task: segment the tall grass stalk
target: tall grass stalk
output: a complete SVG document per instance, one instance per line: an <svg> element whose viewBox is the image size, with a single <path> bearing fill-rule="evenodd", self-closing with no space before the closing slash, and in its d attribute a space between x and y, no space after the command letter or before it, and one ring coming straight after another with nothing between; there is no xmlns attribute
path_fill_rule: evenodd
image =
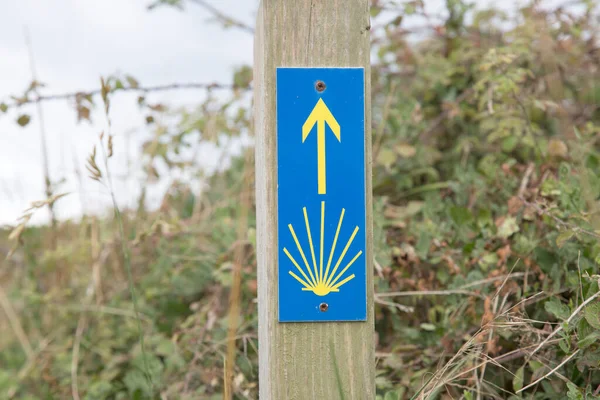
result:
<svg viewBox="0 0 600 400"><path fill-rule="evenodd" d="M30 88L36 97L35 101L40 133L40 141L45 193L47 200L53 197L53 188L50 173L49 160L49 156L45 123L43 109L40 99L40 95L38 89L39 83L36 70L34 54L30 36L27 28L24 32L26 45L28 49L29 60L32 80ZM52 231L51 238L51 248L56 250L57 242L57 219L53 201L47 204L51 220L51 227Z"/></svg>
<svg viewBox="0 0 600 400"><path fill-rule="evenodd" d="M124 265L126 270L128 281L128 286L133 306L137 326L145 373L149 385L150 397L153 397L154 391L154 386L148 362L145 346L144 336L140 314L138 301L134 283L129 250L126 240L126 235L123 222L123 217L117 202L111 175L108 163L109 158L113 156L113 148L111 130L111 122L109 113L110 105L108 94L110 90L103 78L101 78L101 91L108 131L108 153L102 141L104 134L100 135L100 150L101 148L106 174L106 185L110 193L115 220L117 221L119 230L121 251L123 255Z"/></svg>

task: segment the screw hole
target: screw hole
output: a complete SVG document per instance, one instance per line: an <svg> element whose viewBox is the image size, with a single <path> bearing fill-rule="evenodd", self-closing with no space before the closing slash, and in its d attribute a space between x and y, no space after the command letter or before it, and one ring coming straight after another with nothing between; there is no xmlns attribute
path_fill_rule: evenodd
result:
<svg viewBox="0 0 600 400"><path fill-rule="evenodd" d="M319 92L323 92L326 88L326 84L322 81L318 80L315 86L317 91Z"/></svg>
<svg viewBox="0 0 600 400"><path fill-rule="evenodd" d="M328 305L327 303L321 303L319 306L319 308L321 312L325 312L327 311L329 306Z"/></svg>

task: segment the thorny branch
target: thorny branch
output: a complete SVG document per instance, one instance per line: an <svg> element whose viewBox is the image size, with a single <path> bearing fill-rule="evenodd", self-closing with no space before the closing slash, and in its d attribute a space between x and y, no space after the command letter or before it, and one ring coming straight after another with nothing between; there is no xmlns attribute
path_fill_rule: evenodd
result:
<svg viewBox="0 0 600 400"><path fill-rule="evenodd" d="M249 33L254 33L254 28L250 26L243 22L233 18L227 15L215 7L204 0L190 0L191 2L196 4L207 10L223 23L228 26L232 26L240 29Z"/></svg>
<svg viewBox="0 0 600 400"><path fill-rule="evenodd" d="M540 215L548 216L558 225L564 228L573 230L574 233L583 233L592 237L600 239L600 235L593 231L588 230L564 221L548 211L541 208L537 203L533 203L528 201L522 196L518 197L523 203L525 205L532 208Z"/></svg>
<svg viewBox="0 0 600 400"><path fill-rule="evenodd" d="M212 90L223 89L230 90L234 89L243 90L249 90L249 87L239 87L233 84L224 84L215 82L211 83L202 83L191 82L187 83L173 83L169 84L144 87L125 87L111 90L114 92L124 92L147 93L174 90L192 90L196 89L207 90ZM71 92L46 95L40 95L33 98L26 97L24 98L17 98L13 97L13 103L6 106L10 107L17 107L28 104L37 103L44 101L64 100L95 96L101 94L101 88L92 90Z"/></svg>
<svg viewBox="0 0 600 400"><path fill-rule="evenodd" d="M524 206L531 208L536 211L539 216L547 216L550 218L559 226L566 229L571 229L575 234L580 232L593 237L600 239L600 235L595 232L569 223L561 219L546 209L543 209L538 203L528 201L525 197L525 191L529 183L530 177L534 170L534 164L530 163L527 168L521 182L517 196Z"/></svg>

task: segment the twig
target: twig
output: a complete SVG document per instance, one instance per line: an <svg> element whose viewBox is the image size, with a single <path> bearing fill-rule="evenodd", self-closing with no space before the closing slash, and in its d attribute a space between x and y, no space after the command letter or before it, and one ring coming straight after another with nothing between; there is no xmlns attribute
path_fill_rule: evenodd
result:
<svg viewBox="0 0 600 400"><path fill-rule="evenodd" d="M474 370L473 371L473 378L475 382L476 387L477 399L477 400L481 400L481 382L483 379L478 377L478 370L476 369Z"/></svg>
<svg viewBox="0 0 600 400"><path fill-rule="evenodd" d="M75 337L73 344L71 364L71 391L73 400L80 400L78 388L78 372L79 354L82 337L87 321L83 312L78 321L76 330Z"/></svg>
<svg viewBox="0 0 600 400"><path fill-rule="evenodd" d="M100 231L97 218L92 218L91 231L91 254L93 263L92 272L93 270L92 280L95 285L95 292L96 304L99 306L102 302L103 299L102 288L101 267L105 260L100 260L101 252Z"/></svg>
<svg viewBox="0 0 600 400"><path fill-rule="evenodd" d="M535 165L534 163L530 163L527 168L520 185L518 193L518 197L521 198L523 197L525 189L527 188L532 172L534 171Z"/></svg>
<svg viewBox="0 0 600 400"><path fill-rule="evenodd" d="M79 318L73 343L71 366L71 392L74 400L80 400L78 388L78 369L80 348L83 334L87 324L87 317L86 313L82 311ZM84 305L89 306L95 294L98 287L98 283L99 271L101 267L110 255L110 249L105 248L101 255L93 254L94 262L92 269L92 274L88 285L86 289L85 296L83 300ZM97 231L97 224L93 224L91 228L92 230L92 253L96 252L98 236Z"/></svg>
<svg viewBox="0 0 600 400"><path fill-rule="evenodd" d="M444 378L444 376L451 367L458 360L460 356L466 353L472 347L479 346L475 344L478 336L487 330L490 325L498 318L502 315L504 315L512 310L528 299L524 299L515 305L499 314L494 316L494 319L484 326L482 327L465 342L458 351L458 352L451 357L442 368L437 370L432 376L419 390L416 395L412 397L416 399L419 394L427 389L435 381L438 385L434 385L433 389L429 390L430 394L437 387L439 387L439 382L450 382L460 376L471 372L475 369L481 368L485 363L490 362L489 360L461 372L456 376L448 378ZM532 296L533 297L538 296L536 295ZM522 349L518 349L520 352ZM428 398L426 395L424 398Z"/></svg>
<svg viewBox="0 0 600 400"><path fill-rule="evenodd" d="M383 112L381 120L378 126L374 145L373 146L373 159L377 160L379 152L383 143L383 139L385 127L389 114L391 106L392 101L394 98L397 85L397 81L393 80L391 83L388 95L386 97L385 103L383 108Z"/></svg>
<svg viewBox="0 0 600 400"><path fill-rule="evenodd" d="M425 131L420 134L420 141L427 142L430 138L430 137L434 132L447 118L450 113L450 109L445 109L431 122ZM453 102L458 105L461 102L466 100L474 94L475 94L475 90L471 87L462 92ZM499 72L501 73L505 73L506 67Z"/></svg>
<svg viewBox="0 0 600 400"><path fill-rule="evenodd" d="M553 332L532 351L528 358L529 359L538 351L552 338L562 330L564 325L568 325L573 318L588 304L600 296L600 291L591 296L585 301L574 311L564 323L559 325Z"/></svg>
<svg viewBox="0 0 600 400"><path fill-rule="evenodd" d="M134 312L130 310L107 306L91 305L72 305L54 304L50 303L49 306L54 307L58 307L64 311L83 312L104 314L132 318L138 318ZM152 322L152 319L140 312L139 318L146 322Z"/></svg>
<svg viewBox="0 0 600 400"><path fill-rule="evenodd" d="M118 224L120 246L127 275L128 285L136 320L145 373L149 386L151 397L154 395L154 384L151 372L149 366L148 359L145 347L144 332L141 321L137 295L134 283L131 261L130 249L129 249L123 222L123 217L117 201L108 161L113 152L110 146L112 124L109 113L110 103L108 95L109 93L108 89L103 78L101 78L101 91L105 114L109 143L109 150L108 153L102 141L103 133L100 137L100 146L102 153L106 175L106 185L109 191L113 206L114 216Z"/></svg>
<svg viewBox="0 0 600 400"><path fill-rule="evenodd" d="M449 295L458 294L478 297L481 298L485 298L485 296L475 292L459 289L454 290L441 290L419 291L390 292L379 293L375 294L380 297L390 297L413 296L430 296Z"/></svg>
<svg viewBox="0 0 600 400"><path fill-rule="evenodd" d="M511 274L514 269L520 261L520 258L516 260L508 275L506 276L501 285L496 291L496 292L493 297L494 300L500 293L503 288L507 282L509 278L508 278Z"/></svg>
<svg viewBox="0 0 600 400"><path fill-rule="evenodd" d="M235 27L252 34L254 33L254 28L250 26L243 22L233 18L227 15L215 7L204 0L190 0L191 2L196 4L200 6L208 11L224 23L231 26Z"/></svg>
<svg viewBox="0 0 600 400"><path fill-rule="evenodd" d="M378 304L385 305L392 307L404 312L410 313L414 312L414 307L407 306L397 303L389 301L383 300L376 294L374 297L374 302Z"/></svg>
<svg viewBox="0 0 600 400"><path fill-rule="evenodd" d="M586 301L585 300L584 296L582 280L582 276L580 262L581 250L579 250L578 253L577 265L578 269L578 274L580 289L580 293L582 302Z"/></svg>
<svg viewBox="0 0 600 400"><path fill-rule="evenodd" d="M518 198L526 205L536 210L539 215L545 215L549 217L555 221L559 225L565 228L572 229L574 233L580 232L596 238L600 239L600 235L595 232L568 223L559 218L545 210L541 208L538 204L527 201L522 195Z"/></svg>
<svg viewBox="0 0 600 400"><path fill-rule="evenodd" d="M245 246L248 228L248 216L251 205L251 193L252 177L254 173L252 166L252 151L247 150L245 158L244 173L245 178L240 195L240 202L239 215L237 229L237 245L234 250L234 262L232 274L233 278L229 301L229 324L227 336L227 349L224 372L224 400L231 400L233 397L233 374L235 366L235 360L236 342L235 337L238 326L238 319L240 311L242 265L244 261Z"/></svg>
<svg viewBox="0 0 600 400"><path fill-rule="evenodd" d="M502 282L502 283L492 298L494 302L492 312L493 318L495 321L498 311L503 309L506 300L508 296L508 292L504 297L503 301L499 308L498 307L499 295L509 279L508 277L512 272L517 265L521 259L517 259L506 277ZM490 324L488 335L487 342L485 349L485 358L489 358L490 343L492 343L494 332L494 324ZM478 388L479 388L479 384L483 384L487 366L487 363L481 368L480 378L481 382L478 382ZM481 398L479 390L478 391L478 399ZM480 352L480 355L483 351L483 348ZM484 322L488 322L481 320Z"/></svg>
<svg viewBox="0 0 600 400"><path fill-rule="evenodd" d="M420 135L420 140L426 142L437 128L440 125L445 121L449 114L449 110L445 110L440 113L440 115L433 120L429 125ZM466 99L474 93L474 89L470 88L461 93L455 100L454 102L458 104Z"/></svg>
<svg viewBox="0 0 600 400"><path fill-rule="evenodd" d="M488 98L487 105L488 113L490 114L494 114L493 103L493 89L494 89L493 85L490 85L488 88Z"/></svg>
<svg viewBox="0 0 600 400"><path fill-rule="evenodd" d="M521 348L510 351L494 358L487 358L483 361L447 379L451 381L457 379L471 372L476 369L480 368L487 364L491 363L497 366L521 358L525 357L527 354L526 350L531 347L533 347L533 345ZM557 343L560 339L556 339L550 343Z"/></svg>
<svg viewBox="0 0 600 400"><path fill-rule="evenodd" d="M529 274L522 272L518 272L516 273L509 274L507 275L494 277L476 281L461 286L457 289L466 289L475 286L483 285L497 281L508 279L518 278L523 277L525 277Z"/></svg>
<svg viewBox="0 0 600 400"><path fill-rule="evenodd" d="M516 395L517 394L535 385L553 374L576 355L580 352L581 349L577 349L577 350L563 361L560 364L545 375L526 386L516 391Z"/></svg>
<svg viewBox="0 0 600 400"><path fill-rule="evenodd" d="M250 90L250 88L245 88L232 84L224 84L215 82L211 83L203 83L190 82L186 83L172 83L168 84L143 87L131 87L129 86L112 90L111 93L124 92L146 93L176 90L212 90L223 89L230 90L234 89L243 90ZM8 104L9 107L18 107L26 104L37 103L45 101L66 100L99 95L102 89L93 89L93 90L62 93L46 95L39 95L35 98L16 99L12 104Z"/></svg>
<svg viewBox="0 0 600 400"><path fill-rule="evenodd" d="M218 296L213 296L213 299L209 303L207 307L208 311L206 313L206 321L200 330L200 332L195 336L197 339L197 343L204 344L204 340L207 332L213 328L214 324L217 319L217 315L213 308L216 306ZM188 364L188 371L186 374L183 387L182 394L187 394L189 389L190 384L194 373L193 369L196 364L196 362L202 358L206 352L206 350L201 352L196 349L194 352L194 355L192 359Z"/></svg>
<svg viewBox="0 0 600 400"><path fill-rule="evenodd" d="M34 101L36 105L36 109L39 122L40 138L40 142L42 157L42 163L46 198L50 199L53 194L49 165L49 158L47 142L47 136L45 127L45 123L42 105L40 101L40 96L37 88L38 83L33 48L28 30L25 28L24 32L26 45L28 49L31 74L32 78L32 85L31 83L32 92L35 96ZM57 220L53 202L48 202L48 209L50 214L51 220L52 235L51 236L51 248L55 250L57 243L56 231L57 227Z"/></svg>
<svg viewBox="0 0 600 400"><path fill-rule="evenodd" d="M489 343L491 343L493 339L494 331L494 326L495 325L491 324L488 334L487 343L485 349L485 358L489 358ZM481 399L480 387L484 380L485 375L487 366L487 364L484 364L481 369L480 377L480 381L476 381L478 389L478 399ZM502 285L497 291L494 297L494 303L492 312L495 319L498 309L498 299L497 294L502 290ZM480 354L484 351L483 350L478 353ZM506 280L501 284L504 285Z"/></svg>
<svg viewBox="0 0 600 400"><path fill-rule="evenodd" d="M17 377L17 382L22 382L29 374L35 365L37 360L42 353L52 341L55 334L53 334L48 337L42 339L39 343L39 345L32 357L27 360L23 366L19 371ZM19 389L18 384L11 389L7 393L7 399L13 399L17 393Z"/></svg>
<svg viewBox="0 0 600 400"><path fill-rule="evenodd" d="M373 257L373 261L374 267L379 277L379 278L384 279L383 270L382 266L379 263L376 259L377 258Z"/></svg>
<svg viewBox="0 0 600 400"><path fill-rule="evenodd" d="M24 352L28 359L31 359L33 355L33 349L23 328L16 313L13 308L8 297L2 287L0 285L0 305L3 309L8 319L12 329L15 335L19 341Z"/></svg>

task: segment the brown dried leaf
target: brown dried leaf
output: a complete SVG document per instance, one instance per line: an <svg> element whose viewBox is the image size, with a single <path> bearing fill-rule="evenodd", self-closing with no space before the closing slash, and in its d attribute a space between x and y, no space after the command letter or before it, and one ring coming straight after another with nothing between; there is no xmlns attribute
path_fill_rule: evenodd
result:
<svg viewBox="0 0 600 400"><path fill-rule="evenodd" d="M491 300L490 297L486 297L484 301L484 313L482 317L481 327L482 325L482 327L493 321L494 317L494 314L492 310Z"/></svg>
<svg viewBox="0 0 600 400"><path fill-rule="evenodd" d="M523 202L516 196L512 196L508 201L508 212L510 215L514 215L520 211L523 205Z"/></svg>
<svg viewBox="0 0 600 400"><path fill-rule="evenodd" d="M108 140L108 158L111 158L113 155L113 135L109 135Z"/></svg>
<svg viewBox="0 0 600 400"><path fill-rule="evenodd" d="M77 107L77 116L78 122L85 120L90 121L90 110L88 107L81 105Z"/></svg>

